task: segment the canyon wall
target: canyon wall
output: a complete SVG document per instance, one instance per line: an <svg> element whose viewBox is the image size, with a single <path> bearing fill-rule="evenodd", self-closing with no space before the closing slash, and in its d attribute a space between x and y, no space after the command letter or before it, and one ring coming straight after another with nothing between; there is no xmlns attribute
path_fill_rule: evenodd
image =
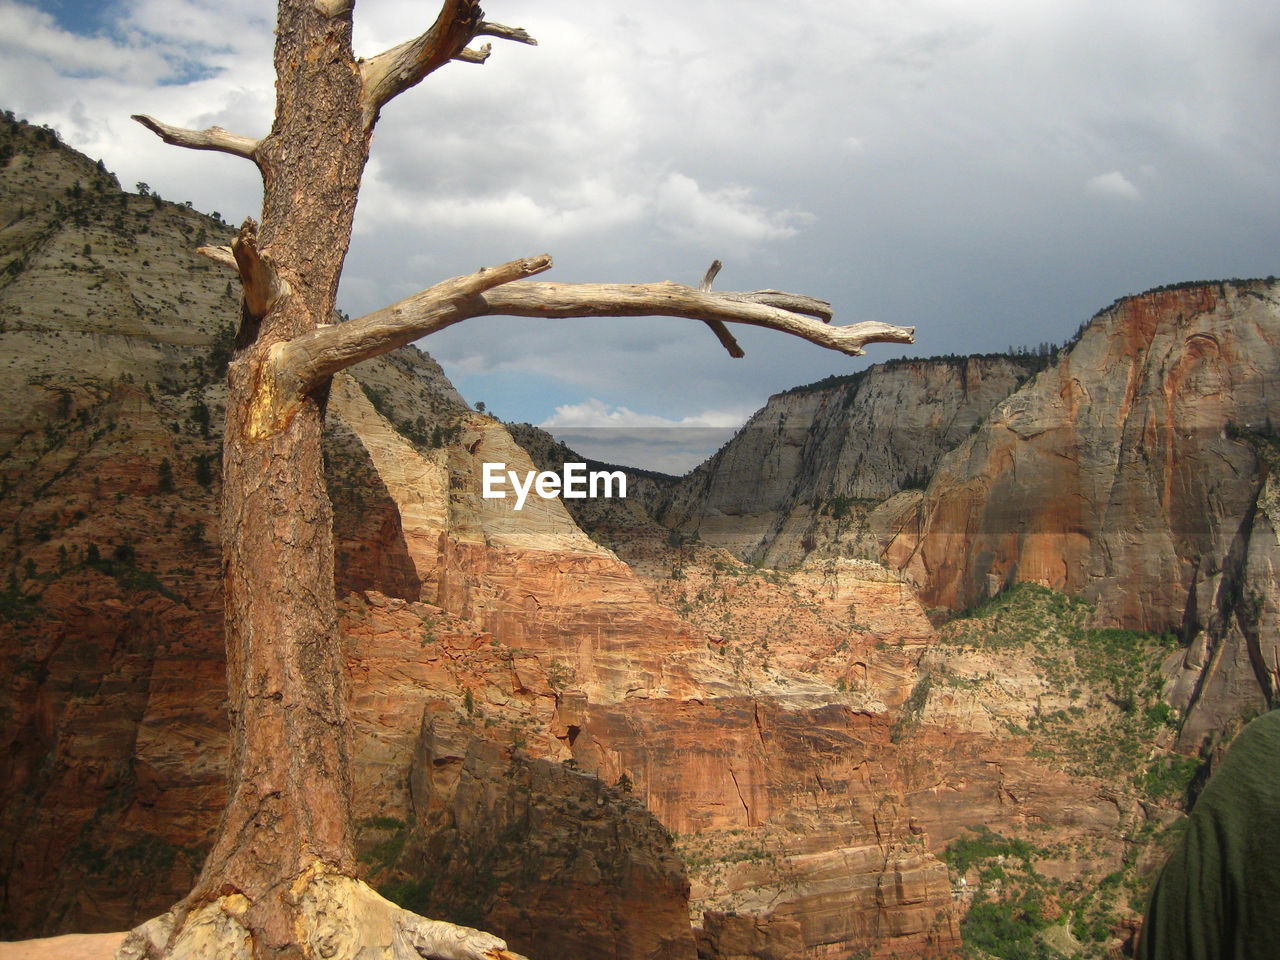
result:
<svg viewBox="0 0 1280 960"><path fill-rule="evenodd" d="M1272 279L1182 285L1122 299L1092 319L1075 343L1036 365L1025 359L893 362L855 376L775 396L721 452L674 486L655 515L676 530L693 531L753 562L785 566L809 557L846 555L879 559L911 579L926 607L953 612L971 607L1018 582L1032 582L1087 598L1097 606L1099 623L1141 630L1177 632L1190 647L1169 663L1170 697L1189 718L1182 735L1188 747L1230 728L1233 722L1275 700L1277 651L1269 638L1277 592L1269 477L1280 452L1280 288Z"/></svg>
<svg viewBox="0 0 1280 960"><path fill-rule="evenodd" d="M924 486L943 456L972 433L991 409L1028 378L1036 365L1034 358L955 357L930 360L899 360L775 395L718 454L683 478L650 508L655 516L666 525L725 547L744 560L777 566L795 563L809 555L836 555L861 551L848 526L860 505L879 502L904 489Z"/></svg>

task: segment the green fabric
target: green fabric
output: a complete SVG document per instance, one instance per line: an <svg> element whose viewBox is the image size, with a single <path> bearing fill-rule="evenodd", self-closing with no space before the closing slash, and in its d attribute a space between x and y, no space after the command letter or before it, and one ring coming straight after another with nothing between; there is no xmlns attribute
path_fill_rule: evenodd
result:
<svg viewBox="0 0 1280 960"><path fill-rule="evenodd" d="M1185 838L1161 872L1149 902L1136 954L1139 960L1280 960L1280 711L1273 711L1254 720L1236 737L1190 813Z"/></svg>

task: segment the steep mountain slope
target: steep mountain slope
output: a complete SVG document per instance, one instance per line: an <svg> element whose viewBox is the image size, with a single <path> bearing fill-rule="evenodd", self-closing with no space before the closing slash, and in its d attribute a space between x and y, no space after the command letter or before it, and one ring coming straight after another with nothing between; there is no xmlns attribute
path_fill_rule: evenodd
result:
<svg viewBox="0 0 1280 960"><path fill-rule="evenodd" d="M970 435L993 407L1019 387L1039 365L1035 358L992 357L890 361L849 377L835 378L774 396L719 453L691 473L656 504L655 515L666 525L725 547L743 559L775 566L794 563L809 555L863 555L875 545L859 538L857 519L866 508L905 489L924 486L944 454Z"/></svg>
<svg viewBox="0 0 1280 960"><path fill-rule="evenodd" d="M1270 280L1188 285L1127 298L1097 316L1061 360L995 409L980 430L944 459L925 492L885 505L873 521L890 564L911 574L928 606L964 607L1023 580L1082 595L1097 604L1103 621L1142 630L1178 629L1191 644L1178 672L1176 704L1190 713L1182 737L1191 745L1250 710L1263 709L1275 699L1277 650L1274 640L1277 548L1271 477L1280 411L1280 284Z"/></svg>
<svg viewBox="0 0 1280 960"><path fill-rule="evenodd" d="M225 799L226 728L217 515L220 431L235 282L195 255L194 245L230 238L218 221L152 196L125 195L99 166L59 144L53 132L6 120L0 130L0 332L0 530L0 563L7 581L0 604L0 929L5 935L127 927L165 909L189 888ZM469 663L482 643L476 625L418 605L411 632L396 620L411 602L466 588L437 569L447 528L460 544L507 546L529 536L502 516L482 516L466 444L520 464L524 456L492 420L471 413L428 356L411 349L366 365L334 384L326 443L338 553L338 585L347 613L355 687L359 839L377 874L388 821L410 819L409 775L425 710L465 713L467 671L437 673L441 661ZM519 928L528 942L552 949L593 938L648 948L692 952L683 869L651 813L622 797L602 810L597 843L581 845L612 871L634 877L605 900L585 895L572 917L550 912ZM554 504L543 508L536 538L549 549L602 554ZM537 656L528 656L519 669L535 693L522 698L522 718L554 699ZM560 884L551 867L517 874L515 890L533 903ZM597 785L552 777L560 803L572 806L598 796ZM532 838L551 843L563 820ZM625 919L637 898L645 925ZM639 839L625 846L610 838L615 829ZM545 748L523 760L537 771ZM405 666L401 643L417 658Z"/></svg>

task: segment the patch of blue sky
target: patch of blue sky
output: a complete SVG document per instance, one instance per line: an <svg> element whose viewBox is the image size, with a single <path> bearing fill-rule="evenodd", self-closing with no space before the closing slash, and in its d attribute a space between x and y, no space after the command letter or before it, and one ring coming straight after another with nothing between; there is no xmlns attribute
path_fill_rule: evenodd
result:
<svg viewBox="0 0 1280 960"><path fill-rule="evenodd" d="M221 68L214 67L197 59L181 54L171 54L166 52L162 54L166 62L171 67L171 73L159 79L158 86L180 86L208 79L221 72Z"/></svg>
<svg viewBox="0 0 1280 960"><path fill-rule="evenodd" d="M111 0L43 0L35 6L53 17L58 26L62 29L81 36L96 36L111 32L111 28L117 19L120 11L120 4Z"/></svg>

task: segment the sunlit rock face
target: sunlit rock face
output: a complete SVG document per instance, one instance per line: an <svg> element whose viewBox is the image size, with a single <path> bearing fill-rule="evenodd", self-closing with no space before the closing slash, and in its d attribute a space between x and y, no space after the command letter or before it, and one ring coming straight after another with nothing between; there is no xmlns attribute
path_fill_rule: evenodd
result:
<svg viewBox="0 0 1280 960"><path fill-rule="evenodd" d="M1276 540L1272 486L1265 481L1278 457L1274 427L1280 420L1280 288L1273 281L1193 285L1124 299L1094 319L1075 346L1036 379L995 408L979 432L945 457L927 490L911 501L886 504L875 520L890 564L910 573L928 606L964 608L1019 580L1037 582L1091 599L1106 622L1139 629L1181 631L1192 647L1172 663L1176 705L1190 713L1182 738L1190 745L1248 711L1262 708L1275 694L1274 598Z"/></svg>
<svg viewBox="0 0 1280 960"><path fill-rule="evenodd" d="M726 548L744 560L785 567L809 556L853 556L875 551L858 518L871 505L928 482L943 455L972 433L995 405L1024 383L1038 364L1033 358L956 357L930 360L899 360L774 396L717 455L686 476L652 506L661 522Z"/></svg>

